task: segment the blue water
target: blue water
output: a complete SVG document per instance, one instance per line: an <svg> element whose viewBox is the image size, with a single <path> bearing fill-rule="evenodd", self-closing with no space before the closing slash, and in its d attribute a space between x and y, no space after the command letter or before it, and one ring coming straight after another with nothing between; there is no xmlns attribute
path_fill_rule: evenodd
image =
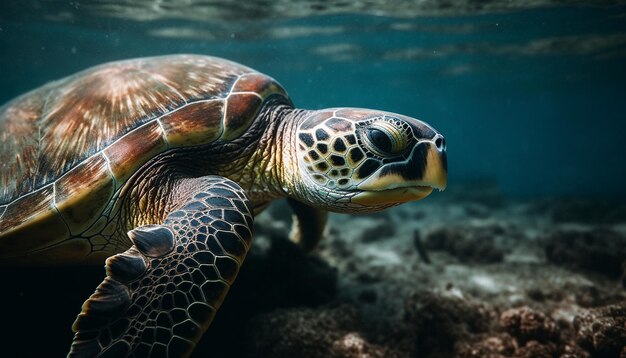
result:
<svg viewBox="0 0 626 358"><path fill-rule="evenodd" d="M449 187L474 179L494 179L505 194L516 197L555 196L626 197L626 158L626 6L519 8L513 11L482 11L478 14L450 10L432 11L425 16L400 10L328 11L311 7L302 16L252 10L246 16L203 14L201 6L179 15L162 10L152 20L140 20L118 9L103 13L78 2L27 2L23 5L4 2L0 9L0 103L49 81L103 62L132 57L179 53L208 54L232 59L267 73L283 83L298 107L313 108L348 106L376 108L406 114L427 121L446 135L449 157Z"/></svg>

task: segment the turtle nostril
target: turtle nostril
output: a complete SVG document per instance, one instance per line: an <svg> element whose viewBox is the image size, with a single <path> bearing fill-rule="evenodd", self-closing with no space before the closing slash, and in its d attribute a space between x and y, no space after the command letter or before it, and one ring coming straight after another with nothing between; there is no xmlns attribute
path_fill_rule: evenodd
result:
<svg viewBox="0 0 626 358"><path fill-rule="evenodd" d="M440 151L444 151L445 149L445 144L446 146L445 140L443 137L439 135L436 139L435 142L435 144L438 150Z"/></svg>

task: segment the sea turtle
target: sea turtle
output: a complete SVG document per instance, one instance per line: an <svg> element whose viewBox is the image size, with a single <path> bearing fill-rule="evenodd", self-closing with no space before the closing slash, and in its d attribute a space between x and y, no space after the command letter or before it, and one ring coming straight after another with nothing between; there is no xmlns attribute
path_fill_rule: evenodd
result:
<svg viewBox="0 0 626 358"><path fill-rule="evenodd" d="M251 244L253 216L277 198L287 197L295 216L292 238L310 251L321 237L327 211L346 212L370 212L428 196L434 188L445 188L447 173L444 137L424 122L398 114L368 109L344 108L309 110L296 109L284 89L274 79L237 63L218 58L196 55L174 55L110 62L40 87L0 107L0 262L4 265L75 265L105 262L106 277L84 304L74 324L70 356L188 356L215 315L236 276Z"/></svg>

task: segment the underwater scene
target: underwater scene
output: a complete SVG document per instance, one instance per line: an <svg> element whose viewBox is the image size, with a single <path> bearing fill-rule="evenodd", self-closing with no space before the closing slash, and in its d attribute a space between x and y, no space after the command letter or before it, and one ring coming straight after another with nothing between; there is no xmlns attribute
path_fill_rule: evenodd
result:
<svg viewBox="0 0 626 358"><path fill-rule="evenodd" d="M113 356L278 357L626 357L626 2L619 0L450 1L316 0L199 1L193 0L85 1L7 0L0 3L0 281L0 357ZM110 62L167 55L183 55L122 62L87 70Z"/></svg>

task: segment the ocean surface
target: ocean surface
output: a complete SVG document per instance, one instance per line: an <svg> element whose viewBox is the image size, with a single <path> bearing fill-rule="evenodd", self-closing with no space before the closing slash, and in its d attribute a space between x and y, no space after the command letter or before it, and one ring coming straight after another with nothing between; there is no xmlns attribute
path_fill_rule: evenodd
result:
<svg viewBox="0 0 626 358"><path fill-rule="evenodd" d="M135 57L180 53L196 53L223 57L248 65L277 79L285 86L297 106L307 108L346 106L375 108L406 114L430 123L447 137L449 164L449 187L473 181L492 181L509 197L578 197L621 198L626 197L626 5L624 1L569 1L570 7L551 0L506 2L484 1L256 1L162 1L3 1L0 6L0 103L47 82L104 62Z"/></svg>

